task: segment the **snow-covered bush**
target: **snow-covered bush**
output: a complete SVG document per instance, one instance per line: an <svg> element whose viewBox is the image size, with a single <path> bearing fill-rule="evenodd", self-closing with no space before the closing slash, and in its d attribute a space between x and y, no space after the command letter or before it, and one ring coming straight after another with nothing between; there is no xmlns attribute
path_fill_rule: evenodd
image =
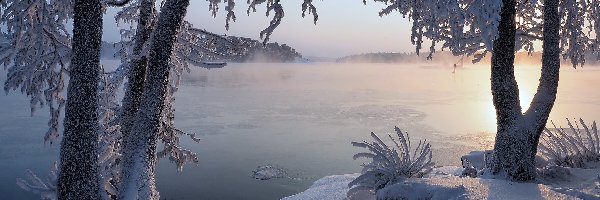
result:
<svg viewBox="0 0 600 200"><path fill-rule="evenodd" d="M567 119L569 128L558 128L553 124L554 128L550 129L546 128L541 138L541 141L537 151L544 157L552 163L559 166L582 168L589 168L591 163L600 161L600 143L597 126L595 120L589 128L581 118L579 122L571 123L571 121Z"/></svg>
<svg viewBox="0 0 600 200"><path fill-rule="evenodd" d="M369 163L363 165L362 174L347 185L351 188L347 193L348 199L364 191L375 192L385 187L389 184L393 184L408 178L420 178L429 173L433 167L431 145L426 141L419 141L418 146L414 149L412 148L408 134L403 133L397 126L395 129L398 139L394 139L391 135L388 135L395 146L391 148L382 141L377 135L372 132L371 136L375 141L371 143L366 141L360 142L352 142L353 146L365 148L371 152L366 152L358 153L353 156L354 159L363 158L369 158L373 160Z"/></svg>

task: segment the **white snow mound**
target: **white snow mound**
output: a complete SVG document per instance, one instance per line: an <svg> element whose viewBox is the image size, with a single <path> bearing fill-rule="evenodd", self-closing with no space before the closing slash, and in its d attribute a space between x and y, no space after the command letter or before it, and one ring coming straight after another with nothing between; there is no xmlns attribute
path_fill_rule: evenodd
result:
<svg viewBox="0 0 600 200"><path fill-rule="evenodd" d="M337 175L327 176L315 181L311 187L305 191L301 193L291 196L283 198L283 200L341 200L346 199L346 194L349 189L347 184L356 178L361 174L357 173L355 174ZM370 196L370 199L375 200L374 196Z"/></svg>
<svg viewBox="0 0 600 200"><path fill-rule="evenodd" d="M471 178L466 178L450 175L439 175L428 178L420 178L409 179L405 182L391 185L379 191L378 196L382 199L409 199L464 199L469 200L474 199L502 200L506 199L517 200L528 200L549 199L553 200L570 199L579 199L579 198L554 191L549 186L533 183L518 183L505 180L493 179ZM348 183L360 175L356 174L336 175L324 177L318 180L307 190L298 194L288 197L282 198L285 200L341 200L346 199L346 194L348 190ZM375 195L365 194L360 197L352 200L371 200L375 199ZM449 168L445 169L452 174L453 170Z"/></svg>

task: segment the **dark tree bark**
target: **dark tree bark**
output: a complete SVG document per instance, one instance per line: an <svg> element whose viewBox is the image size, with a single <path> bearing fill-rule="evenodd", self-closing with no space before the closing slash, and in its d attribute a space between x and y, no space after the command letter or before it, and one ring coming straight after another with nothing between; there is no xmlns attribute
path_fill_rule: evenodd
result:
<svg viewBox="0 0 600 200"><path fill-rule="evenodd" d="M168 0L163 7L162 6L157 26L152 38L152 46L150 47L149 64L148 72L144 86L143 98L136 116L135 125L131 133L138 139L130 141L129 148L125 149L124 162L124 187L119 199L158 199L158 192L156 192L154 175L157 158L156 154L158 138L158 134L161 127L160 119L164 105L164 100L168 84L169 70L169 62L177 35L182 23L189 4L189 0Z"/></svg>
<svg viewBox="0 0 600 200"><path fill-rule="evenodd" d="M515 0L503 0L503 6L501 12L501 20L498 29L498 38L494 41L493 48L491 72L491 89L493 97L493 102L496 109L497 121L497 128L498 132L507 132L512 124L521 113L518 85L514 75L515 45L515 37L516 29L515 25L516 5Z"/></svg>
<svg viewBox="0 0 600 200"><path fill-rule="evenodd" d="M560 58L560 47L559 49L560 38L559 34L560 28L560 16L558 10L559 0L544 0L544 29L543 36L544 40L543 44L542 67L541 75L536 93L529 108L525 113L526 121L533 124L534 142L533 150L535 155L540 136L547 122L550 113L553 107L556 98L559 80Z"/></svg>
<svg viewBox="0 0 600 200"><path fill-rule="evenodd" d="M529 109L523 115L519 100L518 87L514 74L515 0L503 0L503 5L499 30L499 37L494 44L494 52L492 58L492 92L497 115L497 123L498 127L494 149L492 172L497 173L506 172L509 177L517 181L529 181L535 179L536 174L535 167L535 157L540 136L545 126L556 97L559 77L560 60L559 55L559 32L560 20L558 12L558 0L545 0L544 5L544 22L542 68L540 82Z"/></svg>
<svg viewBox="0 0 600 200"><path fill-rule="evenodd" d="M70 70L70 79L67 91L67 99L65 109L64 136L61 144L60 159L60 170L58 180L58 199L100 199L97 146L98 142L98 130L99 126L97 112L98 104L97 99L98 93L97 88L99 77L100 56L102 27L102 10L100 0L75 0L74 7L73 42L72 46L73 54Z"/></svg>
<svg viewBox="0 0 600 200"><path fill-rule="evenodd" d="M142 99L144 83L145 83L148 64L148 57L144 56L137 59L132 60L130 64L130 69L127 76L128 82L128 86L123 99L123 106L120 114L121 122L121 128L123 147L125 149L130 149L129 145L131 141L137 139L131 132L135 121L135 117ZM140 55L143 49L144 45L150 37L153 29L152 24L154 5L154 0L142 0L140 7L139 16L135 39L135 44L133 52L134 55Z"/></svg>
<svg viewBox="0 0 600 200"><path fill-rule="evenodd" d="M497 124L497 132L494 149L494 161L493 172L497 173L505 169L509 169L514 164L511 158L511 147L515 141L514 135L510 130L516 123L521 114L521 110L518 86L514 74L514 61L515 37L516 29L515 25L516 5L515 0L503 0L503 6L501 10L501 18L498 30L498 38L494 41L493 48L491 71L491 89L496 112Z"/></svg>

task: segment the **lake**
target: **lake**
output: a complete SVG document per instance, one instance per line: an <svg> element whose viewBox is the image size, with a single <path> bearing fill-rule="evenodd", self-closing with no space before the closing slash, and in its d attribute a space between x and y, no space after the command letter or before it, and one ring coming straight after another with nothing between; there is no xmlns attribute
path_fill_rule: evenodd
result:
<svg viewBox="0 0 600 200"><path fill-rule="evenodd" d="M157 186L163 199L277 199L303 191L319 178L327 175L357 173L365 160L353 160L352 155L363 150L349 145L353 141L371 140L368 134L372 131L381 135L392 132L395 125L408 133L413 140L426 139L432 143L435 163L439 165L459 165L461 155L470 151L493 147L495 120L489 81L490 75L489 65L470 65L453 71L452 67L435 64L348 64L326 63L291 64L239 64L233 63L221 69L193 69L191 73L185 76L176 98L176 126L183 131L198 133L203 140L198 144L186 138L182 140L182 145L198 154L199 164L186 165L181 173L167 160L161 160L157 169ZM52 163L58 158L58 145L43 144L48 112L42 109L30 117L28 99L19 93L0 97L0 191L5 199L38 199L35 195L17 188L15 178L25 176L26 169L30 169L44 179ZM566 126L565 118L580 117L587 121L600 119L600 94L595 90L600 82L600 68L587 67L575 69L565 65L562 70L558 98L551 116L556 124ZM539 76L539 67L517 66L517 77L524 107L532 99ZM251 174L256 168L268 164L284 169L290 177L267 180L252 179ZM4 71L0 81L6 80Z"/></svg>

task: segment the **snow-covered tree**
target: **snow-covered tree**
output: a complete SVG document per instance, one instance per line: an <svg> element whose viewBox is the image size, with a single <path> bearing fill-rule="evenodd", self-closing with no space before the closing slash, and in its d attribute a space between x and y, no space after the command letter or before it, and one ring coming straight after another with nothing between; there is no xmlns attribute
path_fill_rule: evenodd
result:
<svg viewBox="0 0 600 200"><path fill-rule="evenodd" d="M5 0L0 2L2 9L2 16L1 21L8 28L3 32L2 57L2 63L9 71L5 87L6 91L19 88L31 98L31 108L32 114L38 105L48 105L51 116L49 123L49 129L44 138L46 142L54 142L58 136L58 128L61 109L66 106L65 121L65 132L61 148L61 161L57 186L52 188L58 190L57 198L98 198L98 183L96 143L97 137L97 105L94 98L80 99L84 96L95 96L98 72L101 25L92 22L101 21L101 10L97 13L84 11L95 6L94 2L79 3L74 11L74 1L57 1L31 0L23 1ZM72 99L67 101L59 94L63 91L65 77L67 73L71 75L68 94ZM71 35L65 26L66 21L74 17L74 43L71 44ZM71 57L71 45L78 48Z"/></svg>
<svg viewBox="0 0 600 200"><path fill-rule="evenodd" d="M559 48L559 33L560 19L558 11L558 0L546 0L541 8L543 8L543 18L542 35L543 43L542 72L537 92L534 97L528 110L523 113L520 103L517 83L514 74L514 56L516 28L515 22L516 8L516 1L505 1L502 16L499 35L492 57L492 92L497 118L497 133L491 169L494 173L506 172L512 179L522 181L535 179L535 157L540 134L545 126L556 97L560 65Z"/></svg>
<svg viewBox="0 0 600 200"><path fill-rule="evenodd" d="M157 13L154 8L154 1L144 0L110 0L89 2L64 0L60 1L29 0L25 1L3 0L0 4L2 8L2 23L7 24L7 31L3 33L1 62L4 66L9 68L9 77L4 90L19 89L31 97L31 108L33 113L37 105L49 104L51 116L50 128L44 139L52 143L59 136L58 127L61 108L65 106L65 100L60 96L67 74L70 78L65 118L65 132L61 146L61 159L58 182L58 197L75 198L111 199L119 196L158 197L158 193L153 189L154 166L157 158L167 157L177 164L178 170L187 162L198 162L195 153L179 147L179 137L185 135L197 141L194 134L188 134L173 127L174 111L172 105L181 74L185 71L189 71L188 64L200 65L203 60L234 57L239 58L253 44L213 34L194 28L190 23L171 20L185 16L186 1L169 0L162 3L163 12ZM99 55L103 11L106 6L126 6L118 16L117 20L138 23L134 30L123 30L121 34L130 39L121 43L124 48L120 53L124 63L114 72L100 72ZM250 1L249 12L260 4L267 3L268 12L275 11L271 24L260 34L266 42L283 17L283 11L279 1ZM152 133L132 134L134 121L146 122L147 113L152 113ZM138 175L148 171L148 187L133 193L136 187L123 183ZM127 78L126 94L121 107L116 99L116 91ZM227 28L230 20L235 20L234 1L227 1ZM148 164L144 166L127 166L133 155L144 155L145 160L133 160ZM74 18L73 48L71 48L71 35L65 25L68 20ZM304 1L302 10L312 12L316 20L316 10L310 1ZM210 9L216 14L220 1L210 1ZM149 102L156 106L147 106L140 110L140 102ZM158 71L150 71L147 66L153 61ZM163 141L164 149L157 152L157 141ZM152 55L159 55L161 59L149 60ZM165 18L162 27L157 16ZM151 87L152 83L162 86L158 88ZM135 167L141 167L152 171L139 170ZM147 154L139 154L142 149ZM167 76L148 76L162 74ZM157 93L164 95L150 95Z"/></svg>
<svg viewBox="0 0 600 200"><path fill-rule="evenodd" d="M98 142L98 105L97 98L98 94L97 85L99 81L100 54L102 33L102 6L100 0L74 0L73 38L73 48L69 73L70 80L67 90L67 99L65 109L64 132L60 150L60 164L58 180L58 199L100 199L97 146Z"/></svg>
<svg viewBox="0 0 600 200"><path fill-rule="evenodd" d="M152 67L145 76L147 80L143 89L142 100L137 111L132 134L137 137L133 140L127 141L127 146L124 147L123 180L122 187L119 196L120 199L158 199L159 195L155 188L154 176L156 163L158 134L162 126L161 122L161 118L164 106L164 99L167 93L169 70L169 62L171 59L171 53L189 4L189 0L167 0L161 9L161 13L158 18L156 30L153 34L151 43L149 49L149 63Z"/></svg>
<svg viewBox="0 0 600 200"><path fill-rule="evenodd" d="M398 0L373 0L377 2L384 2L388 4L379 14L384 15L397 11L411 19L413 23L411 39L418 53L425 38L431 41L429 58L436 50L436 44L442 43L441 49L449 49L456 55L474 55L474 62L478 61L488 52L492 52L491 88L497 116L497 132L493 166L489 166L494 173L506 173L511 179L523 181L536 178L534 160L540 135L545 126L556 97L559 76L560 56L571 61L574 66L585 64L584 53L589 52L599 55L598 38L600 18L598 1L578 0L547 0L543 1L531 0L468 0L464 1L452 0L432 0L420 1ZM542 72L537 92L532 101L529 109L523 112L520 103L517 83L514 74L514 53L519 50L534 51L533 43L536 40L543 40Z"/></svg>
<svg viewBox="0 0 600 200"><path fill-rule="evenodd" d="M179 135L189 135L193 140L197 141L193 134L187 134L173 127L174 112L172 106L174 100L173 95L177 90L182 72L189 71L188 64L202 65L200 61L216 58L238 57L241 51L248 49L247 43L240 43L221 36L214 35L202 30L193 28L191 24L182 20L189 1L167 0L161 8L156 25L145 50L136 55L135 48L133 58L137 59L147 55L148 63L153 67L147 69L140 99L139 107L136 112L133 127L130 131L131 138L124 134L123 157L123 178L119 188L120 198L133 199L155 199L159 197L158 193L155 189L154 170L158 158L168 156L170 160L175 162L180 170L183 164L190 161L197 162L196 155L192 152L179 147ZM251 1L249 12L257 5L266 2L268 12L276 11L270 25L260 34L266 42L283 17L283 10L279 1ZM233 13L234 1L226 1L228 13L226 23L227 28L230 20L235 20L235 14ZM216 14L220 1L211 1L209 8ZM161 152L157 150L158 141L163 141L164 148ZM304 3L308 7L315 7L308 1ZM308 10L313 12L316 20L316 10ZM223 47L227 48L224 52Z"/></svg>

